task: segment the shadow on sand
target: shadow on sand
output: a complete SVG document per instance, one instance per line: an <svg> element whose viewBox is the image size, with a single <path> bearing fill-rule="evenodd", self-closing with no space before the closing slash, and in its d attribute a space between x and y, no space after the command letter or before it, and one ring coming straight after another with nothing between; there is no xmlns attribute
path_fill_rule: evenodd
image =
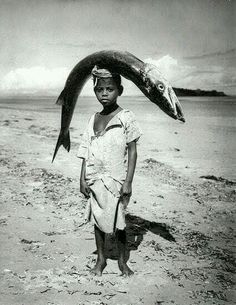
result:
<svg viewBox="0 0 236 305"><path fill-rule="evenodd" d="M127 214L126 217L126 222L127 242L127 246L126 253L127 251L127 256L126 260L128 260L130 255L130 251L137 250L139 246L143 240L143 236L149 231L171 242L175 242L175 238L171 234L166 224L149 221L135 215ZM108 259L114 259L114 260L118 259L118 254L116 245L116 241L114 235L106 235L106 239L105 254Z"/></svg>

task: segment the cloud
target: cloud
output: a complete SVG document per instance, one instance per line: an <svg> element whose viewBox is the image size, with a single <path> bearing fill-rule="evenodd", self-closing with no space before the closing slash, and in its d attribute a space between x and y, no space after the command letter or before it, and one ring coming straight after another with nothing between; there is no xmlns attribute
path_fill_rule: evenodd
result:
<svg viewBox="0 0 236 305"><path fill-rule="evenodd" d="M19 95L30 94L34 95L38 94L47 95L58 95L63 88L66 80L70 72L69 68L62 67L51 69L45 67L39 66L28 68L19 68L11 71L6 74L0 81L0 95ZM137 95L141 93L132 82L125 79L123 79L123 83L125 88L124 95ZM85 85L81 93L82 95L89 96L94 95L92 81L89 80Z"/></svg>
<svg viewBox="0 0 236 305"><path fill-rule="evenodd" d="M146 58L145 62L156 65L165 78L174 86L178 84L184 78L190 73L194 71L195 67L194 67L187 65L183 65L179 64L177 59L174 58L169 55L166 55L157 60L150 58Z"/></svg>
<svg viewBox="0 0 236 305"><path fill-rule="evenodd" d="M202 70L199 66L193 65L188 65L177 60L169 55L166 55L158 59L149 58L144 61L156 65L165 78L170 82L173 87L179 87L193 89L198 89L225 91L225 93L232 94L236 94L236 70L232 67L224 67L215 65L206 67ZM19 68L11 71L4 76L0 81L0 95L25 94L49 94L58 95L64 86L66 80L70 72L69 68L61 67L51 69L38 66L39 67L23 68ZM141 93L139 89L130 81L123 79L124 91L124 95L140 95ZM82 95L93 95L92 81L88 81L82 91Z"/></svg>
<svg viewBox="0 0 236 305"><path fill-rule="evenodd" d="M40 92L44 93L46 92L51 93L57 90L57 88L63 87L66 79L68 75L69 71L68 69L63 67L51 69L39 66L28 68L19 68L11 71L4 76L1 81L0 85L1 93L6 94L32 94Z"/></svg>
<svg viewBox="0 0 236 305"><path fill-rule="evenodd" d="M149 58L144 61L156 65L164 76L170 82L172 86L193 89L198 89L213 90L224 91L230 94L236 94L236 70L232 67L224 67L219 65L215 65L207 66L207 68L201 69L199 66L182 63L177 60L169 55L166 55L161 58L157 60Z"/></svg>

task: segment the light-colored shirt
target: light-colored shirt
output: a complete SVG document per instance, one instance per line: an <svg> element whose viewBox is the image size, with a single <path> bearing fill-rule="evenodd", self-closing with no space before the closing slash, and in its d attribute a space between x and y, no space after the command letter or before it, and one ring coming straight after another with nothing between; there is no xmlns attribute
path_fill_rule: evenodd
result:
<svg viewBox="0 0 236 305"><path fill-rule="evenodd" d="M94 129L94 124L95 114L93 114L83 135L77 156L86 160L86 179L89 184L93 184L96 180L105 178L106 177L110 177L120 182L125 180L127 168L127 153L128 143L138 140L142 133L134 114L131 110L123 109L115 115L108 123L104 130L100 134L95 134Z"/></svg>

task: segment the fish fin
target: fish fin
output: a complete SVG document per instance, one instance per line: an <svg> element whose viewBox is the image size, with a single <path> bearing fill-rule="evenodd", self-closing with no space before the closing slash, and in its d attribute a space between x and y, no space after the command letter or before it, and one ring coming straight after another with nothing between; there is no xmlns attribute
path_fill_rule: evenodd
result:
<svg viewBox="0 0 236 305"><path fill-rule="evenodd" d="M56 104L59 105L64 105L65 103L65 99L66 91L64 88L57 99Z"/></svg>
<svg viewBox="0 0 236 305"><path fill-rule="evenodd" d="M63 146L69 153L70 149L70 135L69 131L65 134L60 133L58 138L56 146L54 152L53 156L52 161L53 162L59 149L62 144Z"/></svg>

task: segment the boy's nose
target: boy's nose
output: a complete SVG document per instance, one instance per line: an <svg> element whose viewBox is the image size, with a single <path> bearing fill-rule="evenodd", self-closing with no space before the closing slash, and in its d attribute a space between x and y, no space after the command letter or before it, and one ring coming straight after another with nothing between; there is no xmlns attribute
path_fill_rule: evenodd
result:
<svg viewBox="0 0 236 305"><path fill-rule="evenodd" d="M102 93L102 95L107 95L107 90L105 88Z"/></svg>

